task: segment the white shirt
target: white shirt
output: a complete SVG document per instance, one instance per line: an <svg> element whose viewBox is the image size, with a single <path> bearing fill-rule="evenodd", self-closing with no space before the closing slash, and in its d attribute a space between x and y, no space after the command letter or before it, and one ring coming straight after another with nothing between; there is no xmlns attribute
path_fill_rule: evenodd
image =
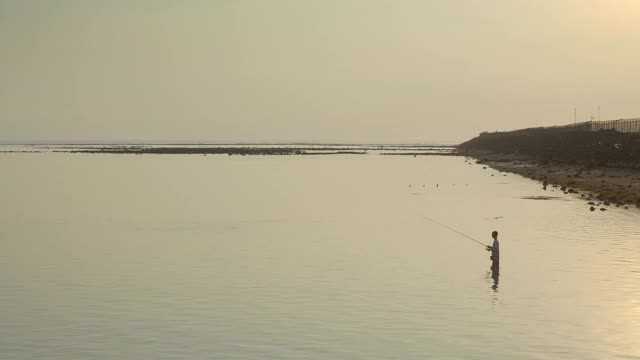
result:
<svg viewBox="0 0 640 360"><path fill-rule="evenodd" d="M499 243L498 238L494 239L492 247L492 255L495 260L499 260L500 256Z"/></svg>

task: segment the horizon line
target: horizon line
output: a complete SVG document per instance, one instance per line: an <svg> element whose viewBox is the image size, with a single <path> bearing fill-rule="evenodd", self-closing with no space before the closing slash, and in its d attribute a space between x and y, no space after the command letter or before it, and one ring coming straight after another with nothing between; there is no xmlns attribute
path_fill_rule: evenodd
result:
<svg viewBox="0 0 640 360"><path fill-rule="evenodd" d="M330 141L326 142L308 141L258 142L247 142L243 141L239 142L193 141L115 141L111 142L105 141L62 141L48 140L46 141L0 141L0 145L28 146L39 145L338 145L342 146L357 145L380 145L403 146L454 146L460 144L457 142L440 142L432 141L410 142L350 142Z"/></svg>

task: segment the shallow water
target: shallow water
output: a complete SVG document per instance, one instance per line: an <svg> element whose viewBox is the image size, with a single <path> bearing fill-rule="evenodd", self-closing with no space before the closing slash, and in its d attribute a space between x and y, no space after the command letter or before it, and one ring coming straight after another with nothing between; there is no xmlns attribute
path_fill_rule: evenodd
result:
<svg viewBox="0 0 640 360"><path fill-rule="evenodd" d="M356 155L286 156L109 155L49 153L0 153L0 240L0 352L2 359L266 359L569 359L640 358L640 212L633 210L588 211L588 205L574 196L544 190L533 181L468 164L460 157ZM488 244L492 229L501 232L501 273L491 273L487 252L479 245L426 219L433 218ZM548 201L522 199L528 196L558 196Z"/></svg>

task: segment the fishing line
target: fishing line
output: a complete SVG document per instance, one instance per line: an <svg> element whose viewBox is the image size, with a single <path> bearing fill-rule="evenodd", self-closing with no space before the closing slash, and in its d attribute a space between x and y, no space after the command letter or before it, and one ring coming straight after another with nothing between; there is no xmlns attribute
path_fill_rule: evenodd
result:
<svg viewBox="0 0 640 360"><path fill-rule="evenodd" d="M443 227L452 231L469 239L485 247L489 246L465 234L450 227L435 220L428 217L424 216L424 218L433 222Z"/></svg>

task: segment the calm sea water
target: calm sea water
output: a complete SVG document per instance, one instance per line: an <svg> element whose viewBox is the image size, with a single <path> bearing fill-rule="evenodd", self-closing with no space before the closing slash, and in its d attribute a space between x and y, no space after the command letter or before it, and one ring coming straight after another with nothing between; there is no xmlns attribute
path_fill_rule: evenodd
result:
<svg viewBox="0 0 640 360"><path fill-rule="evenodd" d="M606 212L589 212L584 201L556 192L545 192L533 181L468 164L460 157L356 155L292 156L101 155L53 153L0 153L0 359L585 359L640 359L640 212L613 208ZM501 268L499 274L490 272L488 254L481 246L425 219L430 217L489 244L492 229L501 232ZM546 201L523 200L523 196L553 195L560 198Z"/></svg>

